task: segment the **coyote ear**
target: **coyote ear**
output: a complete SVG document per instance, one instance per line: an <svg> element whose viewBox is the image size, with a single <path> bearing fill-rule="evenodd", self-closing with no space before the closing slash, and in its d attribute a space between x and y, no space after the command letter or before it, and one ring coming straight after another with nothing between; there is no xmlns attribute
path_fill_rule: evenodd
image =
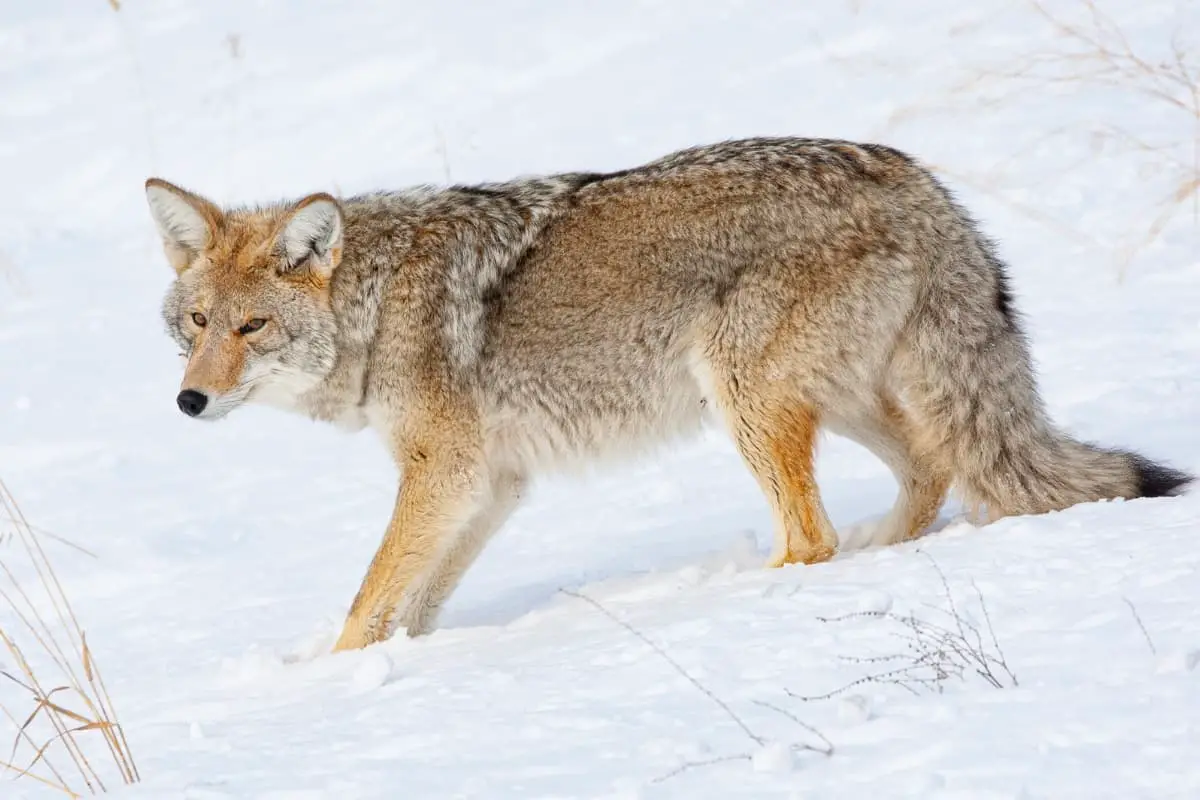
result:
<svg viewBox="0 0 1200 800"><path fill-rule="evenodd" d="M295 206L279 234L278 245L286 263L281 272L289 274L307 271L325 279L329 278L341 259L343 222L341 210L336 200L328 194L320 193L306 197Z"/></svg>
<svg viewBox="0 0 1200 800"><path fill-rule="evenodd" d="M181 273L188 268L196 256L210 241L222 218L220 210L210 202L177 186L156 178L146 180L145 189L150 210L162 238L168 259L177 272Z"/></svg>

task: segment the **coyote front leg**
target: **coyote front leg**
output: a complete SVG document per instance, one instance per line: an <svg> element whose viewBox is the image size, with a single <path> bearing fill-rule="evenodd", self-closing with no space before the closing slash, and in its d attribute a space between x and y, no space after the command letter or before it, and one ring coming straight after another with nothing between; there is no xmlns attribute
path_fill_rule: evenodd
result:
<svg viewBox="0 0 1200 800"><path fill-rule="evenodd" d="M407 448L405 469L391 521L351 607L341 635L333 650L338 651L361 648L386 638L390 633L393 615L407 588L434 565L446 542L456 536L476 511L482 471L476 461L460 453L439 453L431 448Z"/></svg>
<svg viewBox="0 0 1200 800"><path fill-rule="evenodd" d="M416 582L408 587L396 622L397 626L405 626L409 636L422 635L430 631L444 602L454 590L463 574L470 566L493 535L517 507L526 479L515 473L502 471L491 476L489 490L485 498L477 506L478 510L457 535L448 541L430 569Z"/></svg>

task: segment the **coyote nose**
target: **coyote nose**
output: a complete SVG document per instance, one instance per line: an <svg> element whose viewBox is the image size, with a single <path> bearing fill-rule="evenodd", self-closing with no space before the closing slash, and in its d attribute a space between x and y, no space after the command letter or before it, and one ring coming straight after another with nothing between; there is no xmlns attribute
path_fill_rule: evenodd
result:
<svg viewBox="0 0 1200 800"><path fill-rule="evenodd" d="M181 411L191 417L195 417L202 413L206 406L208 398L203 393L188 389L180 392L177 398L177 403Z"/></svg>

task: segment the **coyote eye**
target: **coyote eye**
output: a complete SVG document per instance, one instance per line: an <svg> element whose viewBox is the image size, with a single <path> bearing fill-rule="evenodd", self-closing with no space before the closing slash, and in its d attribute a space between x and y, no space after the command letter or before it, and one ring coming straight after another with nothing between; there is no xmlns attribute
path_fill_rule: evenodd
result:
<svg viewBox="0 0 1200 800"><path fill-rule="evenodd" d="M239 333L245 335L258 331L266 324L266 320L262 318L255 318L250 320L237 330Z"/></svg>
<svg viewBox="0 0 1200 800"><path fill-rule="evenodd" d="M197 312L191 313L191 318L194 324L199 327L205 327L207 323L207 319L204 314Z"/></svg>

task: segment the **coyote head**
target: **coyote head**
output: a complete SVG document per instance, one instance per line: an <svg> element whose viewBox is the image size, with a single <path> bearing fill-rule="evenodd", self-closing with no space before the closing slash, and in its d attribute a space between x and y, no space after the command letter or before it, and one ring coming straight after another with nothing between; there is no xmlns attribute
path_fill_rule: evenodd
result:
<svg viewBox="0 0 1200 800"><path fill-rule="evenodd" d="M217 420L248 399L285 401L298 397L327 375L334 365L336 324L330 301L330 285L342 251L342 215L338 203L327 194L310 195L296 203L265 208L222 210L208 200L154 177L145 183L149 206L177 277L164 301L163 312L169 333L181 346L188 361L176 404L186 415L203 419Z"/></svg>

